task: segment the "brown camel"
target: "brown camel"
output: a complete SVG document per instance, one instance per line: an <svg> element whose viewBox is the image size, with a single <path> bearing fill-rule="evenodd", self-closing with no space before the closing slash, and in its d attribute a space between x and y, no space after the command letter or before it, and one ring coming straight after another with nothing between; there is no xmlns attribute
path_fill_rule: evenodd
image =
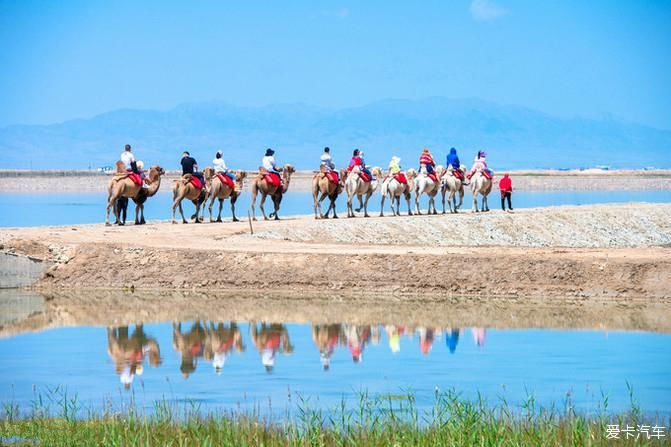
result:
<svg viewBox="0 0 671 447"><path fill-rule="evenodd" d="M328 218L331 208L333 211L333 218L338 218L336 211L336 199L343 189L343 180L345 177L347 172L344 168L340 170L340 182L335 184L329 180L326 174L327 169L323 164L320 168L320 172L313 177L312 186L312 190L314 202L315 219L322 218ZM330 202L329 207L324 215L321 209L321 204L326 197L328 197Z"/></svg>
<svg viewBox="0 0 671 447"><path fill-rule="evenodd" d="M212 216L212 210L215 199L218 199L219 205L218 215L216 222L222 222L221 216L223 203L225 199L230 198L232 217L233 222L240 221L235 215L235 204L241 193L246 172L239 170L235 171L235 187L231 188L226 184L222 182L216 174L213 168L207 166L203 171L206 182L208 185L208 196L209 202L208 209L211 223L215 221Z"/></svg>
<svg viewBox="0 0 671 447"><path fill-rule="evenodd" d="M268 184L264 178L265 171L262 167L256 177L252 180L251 189L252 195L251 204L253 220L257 220L255 216L255 204L257 194L261 193L261 198L259 206L266 221L269 217L279 221L278 213L283 194L286 193L289 187L291 176L295 171L292 165L287 164L282 169L282 187L273 186ZM270 196L274 205L274 211L267 217L264 210L264 204L267 196Z"/></svg>
<svg viewBox="0 0 671 447"><path fill-rule="evenodd" d="M202 212L199 218L199 212L208 194L206 184L200 189L196 188L191 182L192 174L185 174L179 179L175 181L173 188L172 222L172 224L177 224L175 217L175 212L178 207L184 224L188 223L183 214L182 202L185 198L192 201L196 208L196 211L193 217L195 223L202 223L204 216L204 205L202 208Z"/></svg>
<svg viewBox="0 0 671 447"><path fill-rule="evenodd" d="M144 213L144 203L148 197L155 195L160 187L161 177L165 172L161 167L157 165L150 168L147 178L148 187L146 189L139 186L130 179L122 161L117 161L117 172L114 177L110 182L108 188L108 203L107 203L105 224L109 226L109 213L113 208L118 226L124 224L119 218L119 209L116 205L118 200L123 197L133 199L136 205L135 211L135 225L145 224Z"/></svg>

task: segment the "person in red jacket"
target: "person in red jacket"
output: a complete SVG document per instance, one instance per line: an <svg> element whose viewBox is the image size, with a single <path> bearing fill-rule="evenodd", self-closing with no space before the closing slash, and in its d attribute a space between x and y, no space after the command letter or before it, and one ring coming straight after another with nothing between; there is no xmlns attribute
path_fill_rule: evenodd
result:
<svg viewBox="0 0 671 447"><path fill-rule="evenodd" d="M508 210L512 212L513 210L511 203L511 197L513 189L512 188L512 182L510 177L508 173L505 173L503 178L499 181L499 187L501 194L501 206L503 211L506 211L505 206L505 199L508 203Z"/></svg>
<svg viewBox="0 0 671 447"><path fill-rule="evenodd" d="M432 157L428 148L424 148L421 155L419 160L420 166L420 172L424 172L422 168L425 168L426 173L431 174L435 173L434 167L435 169L435 163Z"/></svg>

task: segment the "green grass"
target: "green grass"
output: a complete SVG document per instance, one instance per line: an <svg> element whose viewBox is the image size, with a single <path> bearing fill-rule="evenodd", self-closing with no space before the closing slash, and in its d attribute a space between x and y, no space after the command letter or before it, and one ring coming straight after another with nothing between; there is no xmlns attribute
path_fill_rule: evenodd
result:
<svg viewBox="0 0 671 447"><path fill-rule="evenodd" d="M144 416L131 405L120 412L88 413L84 418L75 398L62 394L56 416L40 399L36 400L29 415L21 418L15 406L6 405L0 424L0 442L20 445L74 446L79 445L142 446L221 446L350 446L368 445L457 446L566 446L659 445L669 442L669 421L666 421L666 438L649 440L645 437L615 440L607 440L608 424L631 425L636 426L645 422L632 398L632 409L619 415L607 414L608 398L604 398L598 414L589 416L574 413L568 398L561 412L554 409L537 408L533 396L527 398L522 407L513 409L504 401L494 407L482 399L473 402L463 399L454 392L436 393L432 410L418 411L412 394L404 394L373 397L363 392L355 405L349 407L344 400L338 407L327 411L311 410L308 402L299 398L296 410L281 421L270 422L257 415L244 415L231 413L205 414L196 405L188 403L181 406L164 401L156 402L152 413Z"/></svg>

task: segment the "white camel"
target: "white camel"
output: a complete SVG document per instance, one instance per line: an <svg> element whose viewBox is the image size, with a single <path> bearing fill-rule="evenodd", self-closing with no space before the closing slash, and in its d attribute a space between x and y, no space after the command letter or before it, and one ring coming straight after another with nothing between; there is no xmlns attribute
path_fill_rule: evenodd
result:
<svg viewBox="0 0 671 447"><path fill-rule="evenodd" d="M376 179L366 182L359 176L360 169L357 165L347 175L345 181L345 189L348 196L347 207L348 217L355 217L352 203L355 195L358 197L360 207L355 211L360 212L362 208L364 211L364 217L369 217L367 210L367 205L371 196L377 189L379 182L376 177L380 177L382 174L380 167L374 167L372 170L372 176Z"/></svg>
<svg viewBox="0 0 671 447"><path fill-rule="evenodd" d="M492 186L492 180L485 177L482 172L482 168L478 168L476 172L472 177L470 181L470 186L473 197L473 212L483 211L488 213L489 209L487 199L488 194L491 192ZM478 210L477 198L479 193L482 197L482 205L480 210Z"/></svg>
<svg viewBox="0 0 671 447"><path fill-rule="evenodd" d="M408 211L408 215L412 215L412 211L410 201L413 182L413 178L410 171L404 174L407 180L407 184L401 183L390 174L383 182L381 186L381 206L380 217L383 217L385 199L389 196L392 214L396 216L400 216L400 199L403 194L407 203ZM394 208L394 204L396 204L396 208Z"/></svg>
<svg viewBox="0 0 671 447"><path fill-rule="evenodd" d="M441 178L442 209L444 215L446 212L446 193L448 193L447 201L451 213L457 213L459 208L462 206L464 194L464 182L455 176L452 169L447 169ZM459 168L461 172L464 179L466 174L466 169L463 165ZM459 204L457 205L456 200L457 192L459 196Z"/></svg>
<svg viewBox="0 0 671 447"><path fill-rule="evenodd" d="M436 176L438 180L436 181L430 178L426 173L420 172L415 175L416 170L412 169L408 171L414 177L413 186L415 194L415 198L416 214L422 215L419 204L419 199L422 194L427 194L429 198L428 214L438 214L435 205L435 197L440 189L440 178L443 173L444 169L441 165L435 167Z"/></svg>

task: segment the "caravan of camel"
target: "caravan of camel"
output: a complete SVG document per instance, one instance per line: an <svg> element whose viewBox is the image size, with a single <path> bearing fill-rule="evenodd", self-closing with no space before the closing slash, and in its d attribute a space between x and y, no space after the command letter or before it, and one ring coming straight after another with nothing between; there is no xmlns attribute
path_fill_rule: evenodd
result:
<svg viewBox="0 0 671 447"><path fill-rule="evenodd" d="M337 218L336 201L340 194L345 192L347 196L347 217L353 217L362 210L364 217L368 217L368 203L375 192L380 191L381 199L380 216L384 216L384 204L388 198L393 216L400 216L401 196L406 200L408 215L422 214L419 202L422 195L429 196L428 214L438 214L435 202L439 192L442 198L442 213L457 213L463 203L466 167L462 165L458 171L438 165L435 169L435 175L413 169L401 171L400 175L384 175L380 167L372 167L372 178L363 175L359 165L350 170L341 169L336 181L323 165L313 176L312 189L315 219ZM175 214L178 209L183 224L188 223L182 208L182 201L186 199L194 204L196 211L191 220L196 223L205 222L205 207L208 211L210 222L222 222L221 215L224 200L229 199L233 221L239 221L235 213L235 204L243 189L243 184L249 173L240 170L234 171L235 182L230 182L212 168L207 166L202 173L206 184L199 187L192 174L186 174L173 182L172 224L176 223ZM132 199L135 204L135 225L144 224L144 203L159 190L161 178L166 172L159 166L151 166L144 180L145 186L134 182L122 163L118 161L116 174L109 184L105 224L109 225L109 212L113 209L118 225L125 223L125 212L119 204L121 200ZM268 178L268 174L262 167L251 179L251 218L256 221L256 198L260 195L259 207L265 220L273 219L279 220L278 214L283 195L287 193L295 168L288 164L281 167L281 185L275 185ZM477 168L470 180L470 187L473 197L473 212L489 212L487 198L492 188L492 179L484 174L482 168ZM273 202L273 211L267 215L264 206L267 197ZM212 208L218 201L218 211L215 219ZM328 208L323 213L322 204L328 198ZM414 193L414 214L410 203ZM354 208L354 197L358 200L358 208ZM482 198L478 208L478 196Z"/></svg>

